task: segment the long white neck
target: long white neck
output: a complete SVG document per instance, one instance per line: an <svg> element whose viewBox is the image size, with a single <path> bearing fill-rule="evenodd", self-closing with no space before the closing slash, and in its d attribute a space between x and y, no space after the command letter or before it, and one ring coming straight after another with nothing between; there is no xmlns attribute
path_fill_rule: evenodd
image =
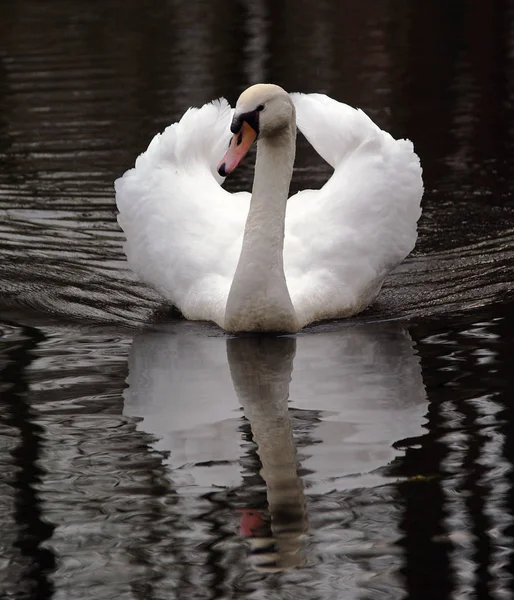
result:
<svg viewBox="0 0 514 600"><path fill-rule="evenodd" d="M283 250L286 207L295 154L296 128L294 119L290 126L277 135L259 140L250 208L246 223L241 254L228 297L225 318L225 330L230 331L281 331L296 332L299 327L286 282L283 263Z"/></svg>

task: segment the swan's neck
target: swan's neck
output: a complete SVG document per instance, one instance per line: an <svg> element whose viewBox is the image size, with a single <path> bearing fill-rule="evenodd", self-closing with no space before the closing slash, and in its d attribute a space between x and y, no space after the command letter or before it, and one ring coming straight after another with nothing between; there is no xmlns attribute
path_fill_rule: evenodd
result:
<svg viewBox="0 0 514 600"><path fill-rule="evenodd" d="M245 228L241 253L228 298L225 316L225 329L229 331L298 331L298 323L288 290L284 272L283 257L285 218L287 201L295 154L296 127L294 122L279 135L259 140L251 202Z"/></svg>

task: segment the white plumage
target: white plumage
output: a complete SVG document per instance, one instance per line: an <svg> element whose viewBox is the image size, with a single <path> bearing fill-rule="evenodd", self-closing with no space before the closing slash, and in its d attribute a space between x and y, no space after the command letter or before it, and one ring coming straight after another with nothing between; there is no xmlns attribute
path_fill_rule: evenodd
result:
<svg viewBox="0 0 514 600"><path fill-rule="evenodd" d="M376 297L387 273L414 248L423 188L420 163L410 141L394 139L371 121L364 113L321 94L290 94L296 110L297 126L316 150L335 170L321 190L303 190L287 200L283 261L287 285L299 327L318 320L349 316L363 310ZM187 319L214 321L223 328L228 296L241 252L244 229L251 197L247 192L232 194L223 189L216 168L230 140L230 125L234 114L226 100L220 99L197 109L189 109L180 120L155 137L132 169L116 181L116 198L119 214L118 220L126 235L125 249L130 266L141 278L181 310Z"/></svg>

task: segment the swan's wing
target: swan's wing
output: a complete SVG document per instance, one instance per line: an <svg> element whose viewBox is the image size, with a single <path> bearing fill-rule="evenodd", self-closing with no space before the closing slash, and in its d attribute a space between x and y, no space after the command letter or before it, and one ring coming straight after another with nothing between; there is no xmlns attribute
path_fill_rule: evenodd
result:
<svg viewBox="0 0 514 600"><path fill-rule="evenodd" d="M171 125L161 134L154 137L147 150L137 158L135 167L124 174L115 184L117 205L119 210L118 220L126 235L125 251L131 268L148 284L156 289L180 309L187 318L210 320L222 324L229 289L236 267L242 241L242 236L249 205L249 193L230 194L219 186L222 179L216 172L216 165L223 155L229 142L232 112L228 103L222 99L196 109L189 109L178 123Z"/></svg>
<svg viewBox="0 0 514 600"><path fill-rule="evenodd" d="M395 140L377 126L362 112L320 94L292 94L297 113L297 126L315 149L334 169L334 174L320 191L306 190L289 199L287 211L284 262L291 297L302 324L321 319L354 314L368 305L379 291L385 275L413 249L417 237L416 224L421 212L420 205L423 189L420 163L409 140Z"/></svg>

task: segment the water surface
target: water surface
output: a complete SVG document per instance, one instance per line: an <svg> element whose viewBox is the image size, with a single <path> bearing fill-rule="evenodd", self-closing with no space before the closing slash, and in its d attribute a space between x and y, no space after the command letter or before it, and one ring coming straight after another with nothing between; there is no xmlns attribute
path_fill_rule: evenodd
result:
<svg viewBox="0 0 514 600"><path fill-rule="evenodd" d="M513 574L513 439L512 389L514 222L512 198L514 7L510 1L485 4L391 2L222 0L215 7L205 0L170 0L157 3L6 0L0 7L0 589L4 597L21 599L302 598L509 598ZM396 137L410 137L422 159L426 189L416 251L389 278L378 302L356 320L313 326L297 336L231 338L212 325L185 322L127 270L116 220L112 184L147 146L152 136L193 106L224 94L232 104L247 85L268 79L292 91L321 91L362 109ZM301 138L292 189L321 186L330 172ZM251 160L226 184L232 189L249 188L252 176Z"/></svg>

